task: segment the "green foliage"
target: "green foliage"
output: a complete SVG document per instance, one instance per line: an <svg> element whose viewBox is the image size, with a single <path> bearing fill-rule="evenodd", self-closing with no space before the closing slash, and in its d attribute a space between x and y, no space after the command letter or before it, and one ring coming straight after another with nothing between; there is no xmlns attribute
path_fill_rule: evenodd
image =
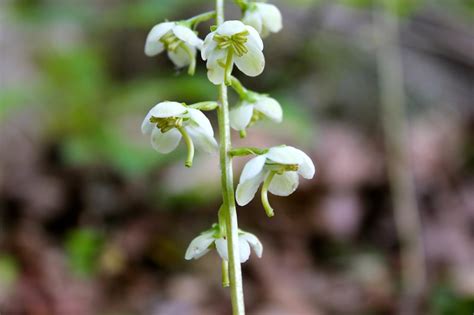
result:
<svg viewBox="0 0 474 315"><path fill-rule="evenodd" d="M341 0L342 3L351 6L359 8L374 8L386 6L391 11L396 14L404 16L413 14L422 4L424 0Z"/></svg>
<svg viewBox="0 0 474 315"><path fill-rule="evenodd" d="M0 286L1 286L7 289L13 285L16 281L18 276L18 265L16 261L12 256L7 255L4 255L0 256Z"/></svg>
<svg viewBox="0 0 474 315"><path fill-rule="evenodd" d="M186 0L162 0L158 1L154 0L140 0L142 1L125 2L115 10L108 17L108 23L111 25L116 25L121 27L125 26L142 27L148 27L166 19L174 19L176 12L182 12L185 6L189 6L189 2L198 4L205 1L199 0L190 1ZM182 17L177 17L178 19Z"/></svg>
<svg viewBox="0 0 474 315"><path fill-rule="evenodd" d="M8 118L9 114L14 113L18 111L27 104L34 104L32 96L35 92L33 89L32 93L24 93L23 88L19 87L0 87L0 122Z"/></svg>
<svg viewBox="0 0 474 315"><path fill-rule="evenodd" d="M12 2L11 11L13 15L22 20L33 23L47 23L58 20L69 20L79 21L90 20L93 15L93 7L85 4L81 5L74 1L55 1L33 0L13 0Z"/></svg>
<svg viewBox="0 0 474 315"><path fill-rule="evenodd" d="M461 296L452 291L453 290L446 286L439 286L434 292L431 298L431 302L432 314L437 315L443 315L466 314L472 314L474 310L474 297Z"/></svg>
<svg viewBox="0 0 474 315"><path fill-rule="evenodd" d="M298 101L299 100L288 98L274 94L279 99L285 114L285 121L281 123L286 127L281 129L281 125L269 124L265 127L275 129L275 132L280 132L282 137L290 135L295 137L291 141L301 144L308 143L314 139L314 122L312 121L312 117Z"/></svg>
<svg viewBox="0 0 474 315"><path fill-rule="evenodd" d="M98 265L98 258L103 246L103 240L102 235L97 231L89 228L87 229L78 229L71 231L66 240L65 247L66 253L72 270L76 275L87 277L93 275L97 269Z"/></svg>

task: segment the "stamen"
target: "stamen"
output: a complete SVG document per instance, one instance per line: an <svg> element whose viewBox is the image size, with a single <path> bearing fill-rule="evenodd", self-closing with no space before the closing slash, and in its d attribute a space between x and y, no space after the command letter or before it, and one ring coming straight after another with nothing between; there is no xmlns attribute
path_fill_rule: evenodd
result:
<svg viewBox="0 0 474 315"><path fill-rule="evenodd" d="M251 120L249 124L250 127L252 125L263 118L265 116L262 113L255 109L254 108L252 115Z"/></svg>
<svg viewBox="0 0 474 315"><path fill-rule="evenodd" d="M180 128L183 126L183 122L187 120L186 118L180 117L165 117L167 118L153 117L153 115L150 119L150 122L156 124L157 128L163 133L165 133L174 128Z"/></svg>
<svg viewBox="0 0 474 315"><path fill-rule="evenodd" d="M170 31L161 37L159 41L165 46L166 50L171 51L176 51L176 50L183 42L178 38L175 35L172 31Z"/></svg>
<svg viewBox="0 0 474 315"><path fill-rule="evenodd" d="M245 45L248 39L249 31L245 31L229 36L214 34L213 40L217 42L218 49L224 49L231 48L236 55L240 57L247 53L249 51Z"/></svg>
<svg viewBox="0 0 474 315"><path fill-rule="evenodd" d="M285 172L292 171L296 171L299 169L299 165L297 164L283 164L268 162L266 163L265 164L266 168L273 172L278 174L280 175L284 173Z"/></svg>

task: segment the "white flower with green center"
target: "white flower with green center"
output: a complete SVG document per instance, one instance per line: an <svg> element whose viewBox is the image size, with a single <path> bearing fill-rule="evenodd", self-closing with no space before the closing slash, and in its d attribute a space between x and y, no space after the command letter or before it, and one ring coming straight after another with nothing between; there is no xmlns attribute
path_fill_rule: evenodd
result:
<svg viewBox="0 0 474 315"><path fill-rule="evenodd" d="M283 114L281 106L276 100L266 95L251 92L247 98L241 101L239 105L233 108L230 112L230 124L232 128L240 132L241 136L245 136L245 130L253 124L262 119L268 119L277 123L281 123Z"/></svg>
<svg viewBox="0 0 474 315"><path fill-rule="evenodd" d="M274 213L268 201L267 193L269 190L272 194L280 196L287 196L293 193L299 185L299 175L307 179L313 178L315 171L315 167L311 159L302 151L290 146L278 146L269 149L266 153L258 156L250 160L245 166L242 172L239 183L236 190L236 201L241 206L248 204L254 197L261 183L262 183L261 199L267 215L271 217Z"/></svg>
<svg viewBox="0 0 474 315"><path fill-rule="evenodd" d="M205 38L201 52L202 59L207 61L208 77L211 82L217 85L225 82L230 85L230 75L232 71L234 63L244 74L254 77L262 73L265 65L265 59L263 53L263 43L258 33L253 27L246 25L240 21L233 20L222 23L215 31L208 34Z"/></svg>
<svg viewBox="0 0 474 315"><path fill-rule="evenodd" d="M203 256L213 248L215 248L222 259L228 262L228 253L226 237L222 235L217 224L213 224L213 228L202 233L199 236L192 240L186 251L185 256L185 260L197 259ZM239 248L240 262L243 263L249 259L252 247L256 254L260 259L262 257L263 247L261 243L255 235L241 230L238 231L239 241Z"/></svg>
<svg viewBox="0 0 474 315"><path fill-rule="evenodd" d="M188 73L193 74L195 70L196 60L196 49L201 49L203 41L197 36L195 32L188 27L184 22L165 22L156 25L152 28L147 37L145 47L145 54L148 56L154 56L165 50L167 51L169 57L178 68L188 66Z"/></svg>
<svg viewBox="0 0 474 315"><path fill-rule="evenodd" d="M200 148L207 152L213 152L217 150L217 143L214 137L214 132L211 124L206 116L199 110L187 107L180 103L165 101L156 105L149 111L144 120L141 127L142 133L151 136L151 143L154 149L161 153L169 153L176 148L183 137L188 148L188 157L186 161L186 166L191 167L194 154L194 144Z"/></svg>
<svg viewBox="0 0 474 315"><path fill-rule="evenodd" d="M274 5L265 3L251 2L246 7L243 19L242 20L244 23L253 27L257 30L262 37L267 37L270 33L274 33L279 32L282 28L282 17L281 13L278 8Z"/></svg>

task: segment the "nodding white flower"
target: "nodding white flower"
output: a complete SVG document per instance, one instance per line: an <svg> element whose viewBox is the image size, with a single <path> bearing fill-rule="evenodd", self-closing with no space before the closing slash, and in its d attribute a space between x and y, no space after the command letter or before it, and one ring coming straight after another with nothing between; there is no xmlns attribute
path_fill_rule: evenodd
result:
<svg viewBox="0 0 474 315"><path fill-rule="evenodd" d="M178 68L181 68L189 65L188 73L193 74L195 69L196 49L201 49L203 41L196 35L196 33L183 23L177 22L165 22L156 25L152 28L147 37L144 51L147 56L154 56L165 50L167 51L169 57Z"/></svg>
<svg viewBox="0 0 474 315"><path fill-rule="evenodd" d="M273 210L268 203L267 194L268 189L272 194L280 196L287 196L294 192L299 184L299 175L307 179L312 179L315 173L315 167L311 159L302 151L290 146L278 146L269 149L267 153L258 156L250 160L245 166L242 172L239 183L236 190L236 200L239 205L243 206L249 203L254 197L261 183L263 182L262 191L262 202L268 216L273 216Z"/></svg>
<svg viewBox="0 0 474 315"><path fill-rule="evenodd" d="M245 129L254 123L262 119L266 118L278 123L282 121L282 109L279 103L274 99L266 95L253 93L249 99L244 99L238 106L233 108L230 112L230 124L232 128L245 134Z"/></svg>
<svg viewBox="0 0 474 315"><path fill-rule="evenodd" d="M202 59L207 61L208 77L210 81L216 85L228 80L232 71L234 63L245 74L253 77L261 74L264 68L265 62L264 56L262 52L263 48L263 43L257 31L252 27L236 20L231 20L223 23L214 31L208 34L205 38L201 52Z"/></svg>
<svg viewBox="0 0 474 315"><path fill-rule="evenodd" d="M186 251L185 256L185 260L197 259L203 256L213 248L216 248L219 255L222 259L228 261L227 239L218 232L220 231L216 223L212 229L204 232L196 238L192 240ZM250 248L254 250L258 258L262 258L263 247L261 243L255 235L241 230L238 231L239 242L239 246L240 262L243 263L249 259L251 251Z"/></svg>
<svg viewBox="0 0 474 315"><path fill-rule="evenodd" d="M188 155L187 166L190 166L188 162L192 163L192 159L194 152L194 143L206 152L214 152L217 148L217 143L214 138L214 134L212 126L207 117L199 110L187 107L180 103L176 102L165 101L157 104L149 111L144 120L141 127L142 133L151 136L151 143L154 149L161 153L168 153L174 150L178 145L183 136L188 147Z"/></svg>
<svg viewBox="0 0 474 315"><path fill-rule="evenodd" d="M261 3L253 2L254 3L249 3L245 11L244 16L242 20L244 23L253 27L257 30L262 37L267 37L270 33L274 33L279 32L282 28L282 17L281 13L278 8L274 5L265 3Z"/></svg>

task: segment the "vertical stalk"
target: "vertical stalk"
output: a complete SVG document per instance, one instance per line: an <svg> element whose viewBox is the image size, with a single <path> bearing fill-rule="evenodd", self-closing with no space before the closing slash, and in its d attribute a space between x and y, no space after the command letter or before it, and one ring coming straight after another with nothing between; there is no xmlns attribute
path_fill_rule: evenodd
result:
<svg viewBox="0 0 474 315"><path fill-rule="evenodd" d="M400 314L418 314L417 309L421 295L424 289L426 275L425 264L419 214L416 198L413 175L410 169L409 156L407 141L407 125L405 109L406 103L405 97L401 54L398 41L399 34L398 17L389 9L396 7L396 0L384 0L384 10L375 16L374 30L377 40L382 41L377 50L377 62L381 93L381 114L383 123L390 188L393 202L395 223L401 247L400 256L401 260L402 296L400 308Z"/></svg>
<svg viewBox="0 0 474 315"><path fill-rule="evenodd" d="M229 119L229 109L227 93L227 87L224 83L219 86L219 107L217 111L219 131L221 180L223 200L224 207L226 211L226 226L228 253L229 259L228 263L230 280L230 285L233 315L244 315L245 311L242 279L239 250L238 227L237 215L234 197L232 161L229 152L231 149L230 126ZM224 22L224 0L216 0L216 24L219 25Z"/></svg>

